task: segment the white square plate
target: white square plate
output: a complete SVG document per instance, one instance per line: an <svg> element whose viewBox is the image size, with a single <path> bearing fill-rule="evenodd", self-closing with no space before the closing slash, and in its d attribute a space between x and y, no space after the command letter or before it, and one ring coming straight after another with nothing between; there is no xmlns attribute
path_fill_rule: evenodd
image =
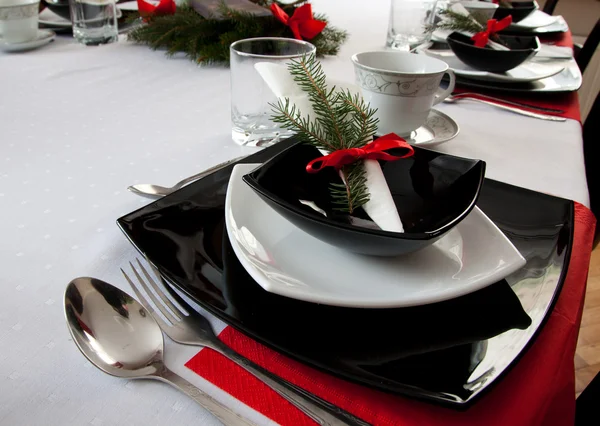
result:
<svg viewBox="0 0 600 426"><path fill-rule="evenodd" d="M348 252L326 244L301 231L273 210L242 180L242 176L254 170L259 164L235 165L228 187L225 208L226 229L233 248L240 262L256 282L268 292L310 302L339 306L361 308L383 308L404 307L428 304L458 297L479 290L504 278L524 266L526 261L507 238L484 213L477 208L443 238L421 251L400 257L391 258L364 256Z"/></svg>

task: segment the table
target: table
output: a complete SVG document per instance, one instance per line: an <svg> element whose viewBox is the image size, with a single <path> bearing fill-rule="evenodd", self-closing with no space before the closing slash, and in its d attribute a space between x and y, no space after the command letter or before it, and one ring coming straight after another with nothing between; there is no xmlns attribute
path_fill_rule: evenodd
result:
<svg viewBox="0 0 600 426"><path fill-rule="evenodd" d="M3 219L0 223L0 342L4 350L0 352L0 424L90 424L95 426L118 424L219 424L212 416L177 391L155 382L119 380L101 373L84 359L74 345L63 321L63 290L72 277L94 276L130 291L119 271L137 254L115 225L116 218L149 202L126 191L131 183L171 183L227 159L254 152L254 148L239 147L230 140L228 69L220 67L200 67L182 57L167 59L164 54L120 40L117 44L95 47L78 46L71 38L60 37L48 47L23 54L0 54L0 209ZM572 120L562 123L535 120L466 101L457 105L443 104L438 108L459 122L462 131L456 139L436 149L453 154L486 160L488 177L590 205L584 170L580 122ZM388 1L373 0L368 3L314 0L314 10L328 14L332 24L348 30L351 36L337 57L322 61L329 77L352 83L354 77L349 55L359 51L382 48L386 35ZM167 344L166 361L169 367L257 423L266 425L273 422L186 369L183 364L198 352L196 348ZM225 325L216 320L212 323L221 331Z"/></svg>

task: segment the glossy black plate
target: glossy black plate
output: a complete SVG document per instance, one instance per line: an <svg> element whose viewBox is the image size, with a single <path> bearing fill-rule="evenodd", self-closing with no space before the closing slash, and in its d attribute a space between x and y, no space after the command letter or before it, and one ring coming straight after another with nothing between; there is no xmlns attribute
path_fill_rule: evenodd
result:
<svg viewBox="0 0 600 426"><path fill-rule="evenodd" d="M558 295L567 269L572 241L573 202L490 180L485 181L477 204L504 232L527 260L527 265L506 279L487 288L460 298L428 306L398 309L351 309L307 303L266 292L250 278L235 256L224 228L224 204L228 180L233 166L229 166L166 197L119 219L118 224L134 245L158 268L165 278L219 318L264 344L302 362L343 378L386 391L434 401L456 407L466 407L498 381L519 358L533 340ZM243 160L248 163L264 162L293 143L289 139Z"/></svg>

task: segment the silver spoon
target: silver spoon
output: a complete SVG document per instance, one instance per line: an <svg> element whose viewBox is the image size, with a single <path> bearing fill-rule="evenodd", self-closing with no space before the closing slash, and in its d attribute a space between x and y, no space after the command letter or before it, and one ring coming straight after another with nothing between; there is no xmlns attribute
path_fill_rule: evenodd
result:
<svg viewBox="0 0 600 426"><path fill-rule="evenodd" d="M162 331L154 319L143 306L125 292L101 280L81 276L71 281L66 289L64 303L67 325L75 343L86 358L99 369L113 376L131 379L155 379L171 384L192 398L226 425L254 425L190 383L167 368L163 359L164 343Z"/></svg>
<svg viewBox="0 0 600 426"><path fill-rule="evenodd" d="M178 182L174 185L170 187L165 187L153 184L136 184L128 187L127 189L135 194L154 199L166 196L188 184L200 179L207 175L212 173L244 158L245 157L241 156L221 163L214 166L201 172L186 178Z"/></svg>

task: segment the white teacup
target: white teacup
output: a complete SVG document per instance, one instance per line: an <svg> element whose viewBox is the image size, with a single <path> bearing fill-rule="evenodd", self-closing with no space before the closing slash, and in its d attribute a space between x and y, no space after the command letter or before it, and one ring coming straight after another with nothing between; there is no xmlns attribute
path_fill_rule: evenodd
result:
<svg viewBox="0 0 600 426"><path fill-rule="evenodd" d="M482 1L460 1L460 2L468 12L476 17L482 18L477 20L484 25L486 24L487 20L492 19L498 7L498 4Z"/></svg>
<svg viewBox="0 0 600 426"><path fill-rule="evenodd" d="M432 106L441 102L452 93L455 85L455 76L446 63L440 60L423 55L419 55L406 52L384 51L372 51L359 53L352 56L357 84L361 89L365 101L378 110L375 117L379 118L378 134L385 134L393 132L401 136L409 136L411 132L422 126L426 121ZM444 74L448 74L450 78L448 88L444 90L439 87Z"/></svg>
<svg viewBox="0 0 600 426"><path fill-rule="evenodd" d="M38 31L39 0L0 0L0 35L5 42L12 43L19 43L33 40L37 37Z"/></svg>

